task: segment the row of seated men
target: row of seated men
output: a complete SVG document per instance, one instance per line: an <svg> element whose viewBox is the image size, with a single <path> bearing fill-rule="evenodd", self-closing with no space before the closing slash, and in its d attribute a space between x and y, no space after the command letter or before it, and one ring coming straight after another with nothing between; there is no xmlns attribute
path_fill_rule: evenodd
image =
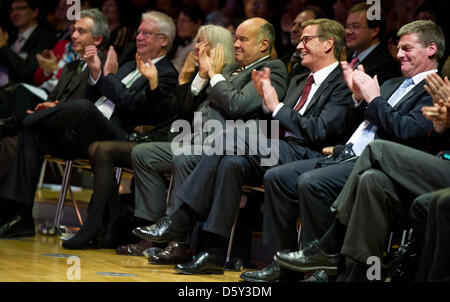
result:
<svg viewBox="0 0 450 302"><path fill-rule="evenodd" d="M342 280L363 280L367 256L379 256L391 221L391 211L399 214L416 196L449 186L445 174L449 167L448 163L439 159L435 169L416 168L405 154L423 157L428 144L448 148L447 90L450 84L435 75L446 44L441 29L431 21L416 21L405 25L399 32L399 59L402 78L395 78L397 65L385 51L377 53L379 25L365 28L367 11L366 7L350 13L363 18L343 26L330 19L314 19L304 22L297 49L301 56L301 64L310 71L293 76L288 83L284 63L270 57L274 39L273 26L262 18L247 19L237 27L234 39L230 32L219 26L200 27L193 54L187 59L179 76L165 56L173 40L175 28L172 18L158 12L143 13L136 40L136 60L118 68L117 56L111 48L106 54L100 50L107 39L107 27L97 26L106 20L97 9L82 11L71 38L81 57L65 66L55 91L62 95L40 104L23 119L16 152L2 192L0 237L34 236L34 223L31 215L39 172L45 153L69 159L88 157L94 170L94 191L85 223L74 237L61 243L64 248L81 249L88 246L101 234L101 247L116 248L119 253L142 253L143 244L164 248L154 249L151 256L162 261L179 242L185 242L196 221L204 221L205 247L194 259L172 259L176 271L186 274L223 273L226 248L232 225L239 209L242 185L264 185L264 242L281 247L272 264L260 271L243 273L242 279L255 281L300 280L304 275L294 273L324 268L330 273L342 273ZM117 166L134 168L135 174L135 225L131 231L145 242L118 246L117 224L121 203L112 169ZM264 150L249 154L253 146L249 138L266 134L252 128L248 137L232 137L240 143L232 147L219 143L231 135L227 131L215 133L202 126L208 122L216 128L226 129L227 120L279 121L279 136L268 137L269 146L277 146L268 157ZM386 174L381 163L388 160L382 140L390 141L394 148L408 148L407 152L400 150L400 159L391 155L399 171L395 180L388 176L392 190L384 183L366 192L374 198L358 198L365 178L380 170ZM344 34L368 29L366 52L358 49L348 62L339 63L344 45ZM149 136L152 142L138 144L127 140L134 127L143 124L157 125ZM181 139L170 125L174 119L191 121L193 131ZM172 173L173 196L167 209L165 175ZM360 219L354 228L353 211L358 204L369 205L371 214L354 214ZM296 224L299 215L302 227L302 250L298 251ZM330 158L323 155L323 147L341 145ZM82 86L83 98L71 95L69 91ZM178 150L170 140L175 136L184 143ZM378 240L373 241L373 223L379 224ZM346 256L345 269L338 272L342 254ZM427 184L419 186L418 172L429 174L419 179ZM203 155L198 149L208 152L208 146L218 152ZM333 238L332 244L321 244L323 238ZM235 148L245 151L247 155L225 155L237 153ZM369 58L376 53L375 63L371 66ZM358 238L348 240L352 229ZM367 225L369 235L363 232L362 223ZM405 173L408 167L415 177ZM376 208L381 200L385 208ZM105 28L104 33L93 29Z"/></svg>

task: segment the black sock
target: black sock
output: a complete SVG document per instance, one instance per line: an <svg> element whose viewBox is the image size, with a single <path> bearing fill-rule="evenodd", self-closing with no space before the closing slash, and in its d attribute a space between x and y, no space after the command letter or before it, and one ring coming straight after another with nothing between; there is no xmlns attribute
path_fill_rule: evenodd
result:
<svg viewBox="0 0 450 302"><path fill-rule="evenodd" d="M207 251L219 257L225 257L227 249L228 244L228 240L226 238L214 233L203 231L205 245Z"/></svg>
<svg viewBox="0 0 450 302"><path fill-rule="evenodd" d="M344 240L347 227L341 223L336 219L328 230L322 237L319 241L319 246L325 253L330 254L335 254L340 253Z"/></svg>
<svg viewBox="0 0 450 302"><path fill-rule="evenodd" d="M173 222L181 226L193 226L195 222L199 220L200 215L195 212L191 207L184 203L179 207L179 208L175 210L171 216Z"/></svg>

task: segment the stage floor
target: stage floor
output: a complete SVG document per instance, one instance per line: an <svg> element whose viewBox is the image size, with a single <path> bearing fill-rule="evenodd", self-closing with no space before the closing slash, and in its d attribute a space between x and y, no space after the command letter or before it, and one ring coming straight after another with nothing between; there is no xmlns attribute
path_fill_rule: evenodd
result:
<svg viewBox="0 0 450 302"><path fill-rule="evenodd" d="M191 276L179 274L172 270L174 266L158 265L150 265L144 257L116 255L114 249L102 249L68 250L61 247L61 238L54 236L37 235L33 237L16 239L0 239L0 282L235 282L239 281L241 272L231 272L227 271L222 275L209 275Z"/></svg>

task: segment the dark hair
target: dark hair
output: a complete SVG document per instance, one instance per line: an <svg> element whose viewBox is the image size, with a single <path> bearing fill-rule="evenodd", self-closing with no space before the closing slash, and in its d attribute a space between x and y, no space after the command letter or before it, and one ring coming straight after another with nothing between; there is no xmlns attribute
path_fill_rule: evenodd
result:
<svg viewBox="0 0 450 302"><path fill-rule="evenodd" d="M371 29L378 27L379 27L379 32L378 36L380 40L384 39L385 34L387 25L386 18L386 16L383 10L381 10L380 17L379 21L378 19L368 20L367 17L367 12L371 7L373 5L366 4L365 2L361 2L351 7L349 11L349 14L362 11L366 11L366 20L367 26Z"/></svg>
<svg viewBox="0 0 450 302"><path fill-rule="evenodd" d="M180 9L178 13L178 14L182 13L190 18L192 22L196 22L200 21L202 25L203 24L205 16L204 13L199 6L194 4L189 4L191 5L183 5Z"/></svg>
<svg viewBox="0 0 450 302"><path fill-rule="evenodd" d="M28 6L33 10L38 9L40 8L40 4L39 1L35 0L11 0L10 3L10 7L13 3L18 2L27 2Z"/></svg>

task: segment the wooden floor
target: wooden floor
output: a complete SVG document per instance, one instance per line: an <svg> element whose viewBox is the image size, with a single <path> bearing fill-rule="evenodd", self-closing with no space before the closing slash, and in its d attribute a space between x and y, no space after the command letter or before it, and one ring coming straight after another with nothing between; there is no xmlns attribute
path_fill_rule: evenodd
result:
<svg viewBox="0 0 450 302"><path fill-rule="evenodd" d="M0 239L0 282L72 282L76 281L87 282L206 282L235 282L240 280L239 276L242 272L226 272L222 275L212 275L190 276L175 273L173 266L150 265L144 257L116 255L113 249L95 249L76 251L61 248L61 240L57 237L38 235L35 237L16 239Z"/></svg>

